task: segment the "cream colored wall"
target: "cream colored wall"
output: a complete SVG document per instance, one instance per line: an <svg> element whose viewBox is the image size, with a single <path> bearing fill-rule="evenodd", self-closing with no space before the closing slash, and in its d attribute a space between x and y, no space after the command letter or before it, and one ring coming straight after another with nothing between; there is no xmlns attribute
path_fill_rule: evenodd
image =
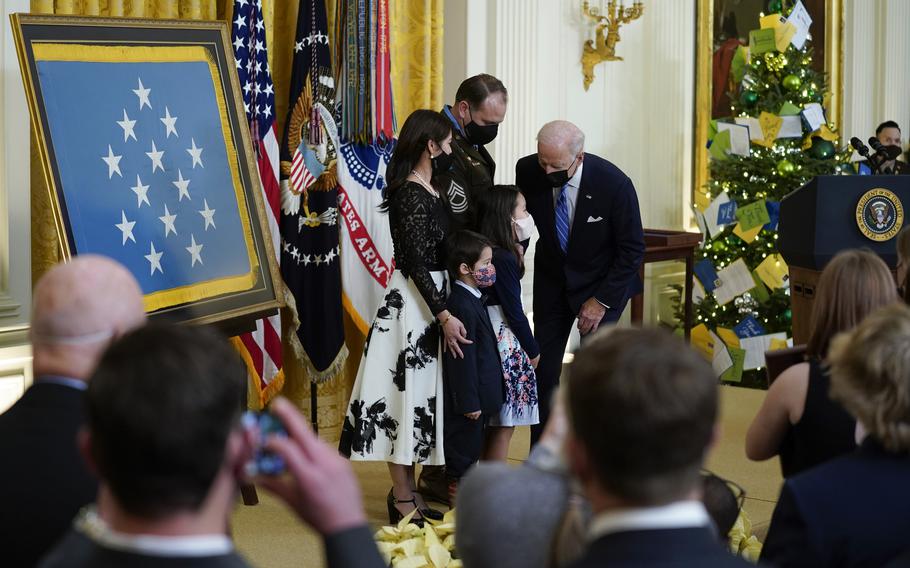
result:
<svg viewBox="0 0 910 568"><path fill-rule="evenodd" d="M910 137L910 0L846 0L845 5L844 61L845 89L844 125L842 131L847 141L853 135L865 140L874 135L875 126L886 120L895 120L903 129L904 149Z"/></svg>
<svg viewBox="0 0 910 568"><path fill-rule="evenodd" d="M0 224L0 412L17 399L32 380L31 355L26 333L31 301L29 180L29 119L9 19L10 12L28 12L28 0L0 0L0 13L3 19L0 35L0 126Z"/></svg>

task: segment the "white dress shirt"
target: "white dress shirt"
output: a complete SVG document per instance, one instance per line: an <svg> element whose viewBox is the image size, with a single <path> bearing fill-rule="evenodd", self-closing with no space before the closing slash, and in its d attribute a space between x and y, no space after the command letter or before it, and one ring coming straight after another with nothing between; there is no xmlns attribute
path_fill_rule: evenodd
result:
<svg viewBox="0 0 910 568"><path fill-rule="evenodd" d="M602 512L594 517L588 529L588 537L589 543L609 534L627 531L686 528L712 526L712 522L703 504L699 501L690 500L677 502L662 506L646 508L625 509Z"/></svg>
<svg viewBox="0 0 910 568"><path fill-rule="evenodd" d="M137 534L127 534L114 531L104 522L93 508L86 508L80 515L75 524L77 529L101 546L110 549L148 556L171 557L198 557L221 556L229 554L233 551L233 545L229 537L223 534L183 536L168 536Z"/></svg>
<svg viewBox="0 0 910 568"><path fill-rule="evenodd" d="M464 288L471 292L475 297L479 299L482 297L482 293L477 289L471 286L460 280L456 280L454 284L459 285Z"/></svg>
<svg viewBox="0 0 910 568"><path fill-rule="evenodd" d="M569 233L571 236L571 232L578 198L583 167L583 161L578 164L577 169L571 178L567 181L566 192L568 215ZM562 189L560 186L553 188L554 212Z"/></svg>

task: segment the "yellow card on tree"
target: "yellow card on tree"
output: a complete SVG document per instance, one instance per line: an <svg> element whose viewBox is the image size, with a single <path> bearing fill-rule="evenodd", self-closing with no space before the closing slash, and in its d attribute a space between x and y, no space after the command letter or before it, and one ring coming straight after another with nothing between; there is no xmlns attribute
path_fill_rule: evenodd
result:
<svg viewBox="0 0 910 568"><path fill-rule="evenodd" d="M789 22L785 22L775 28L774 27L776 49L780 52L785 52L790 44L791 41L797 31L796 26Z"/></svg>
<svg viewBox="0 0 910 568"><path fill-rule="evenodd" d="M787 340L775 338L772 338L770 342L769 351L774 351L789 348Z"/></svg>
<svg viewBox="0 0 910 568"><path fill-rule="evenodd" d="M780 255L774 254L766 257L756 269L756 271L761 279L769 288L774 289L783 288L785 280L788 276L788 267L783 259Z"/></svg>
<svg viewBox="0 0 910 568"><path fill-rule="evenodd" d="M765 138L763 145L771 147L776 139L779 132L783 124L783 118L774 114L763 111L759 117L759 123Z"/></svg>
<svg viewBox="0 0 910 568"><path fill-rule="evenodd" d="M746 355L746 351L743 349L731 347L728 351L732 361L733 365L722 374L720 378L722 381L733 382L741 382L745 359Z"/></svg>
<svg viewBox="0 0 910 568"><path fill-rule="evenodd" d="M721 327L717 327L717 334L721 339L728 347L735 348L740 348L740 342L738 337L735 332L731 329Z"/></svg>
<svg viewBox="0 0 910 568"><path fill-rule="evenodd" d="M713 360L714 350L714 343L709 330L705 324L700 324L692 328L690 335L690 340L693 348L700 353L709 361Z"/></svg>
<svg viewBox="0 0 910 568"><path fill-rule="evenodd" d="M755 240L755 239L762 229L763 225L759 225L752 228L748 230L744 230L741 223L737 223L732 232L738 237L747 243L750 243Z"/></svg>
<svg viewBox="0 0 910 568"><path fill-rule="evenodd" d="M760 29L776 28L782 25L787 20L779 13L775 13L760 18Z"/></svg>

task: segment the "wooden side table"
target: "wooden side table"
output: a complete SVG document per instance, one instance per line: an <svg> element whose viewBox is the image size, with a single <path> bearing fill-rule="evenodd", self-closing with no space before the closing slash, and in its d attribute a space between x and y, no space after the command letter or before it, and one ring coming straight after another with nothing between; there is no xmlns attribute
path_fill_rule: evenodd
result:
<svg viewBox="0 0 910 568"><path fill-rule="evenodd" d="M646 248L642 265L638 271L643 283L644 281L645 263L674 260L684 260L686 264L686 273L684 287L684 320L683 324L685 339L689 340L692 323L692 282L694 270L694 257L695 249L703 239L701 233L654 229L644 229L644 237ZM631 319L633 323L641 324L643 320L643 308L644 298L642 293L631 298Z"/></svg>

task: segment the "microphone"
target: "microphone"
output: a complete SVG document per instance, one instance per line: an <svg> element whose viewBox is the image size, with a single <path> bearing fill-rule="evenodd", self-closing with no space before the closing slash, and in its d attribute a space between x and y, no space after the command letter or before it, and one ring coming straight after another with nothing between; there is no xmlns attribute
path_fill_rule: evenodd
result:
<svg viewBox="0 0 910 568"><path fill-rule="evenodd" d="M884 161L894 160L900 155L901 151L900 147L892 145L885 146L875 137L869 137L869 145L875 150L877 155Z"/></svg>
<svg viewBox="0 0 910 568"><path fill-rule="evenodd" d="M868 157L869 153L869 149L859 138L854 136L850 140L850 144L860 155L864 157Z"/></svg>

